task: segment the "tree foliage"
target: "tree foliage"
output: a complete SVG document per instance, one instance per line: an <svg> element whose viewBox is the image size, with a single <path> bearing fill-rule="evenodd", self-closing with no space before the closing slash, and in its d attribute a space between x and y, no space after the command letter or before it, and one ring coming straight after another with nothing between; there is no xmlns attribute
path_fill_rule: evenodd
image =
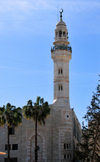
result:
<svg viewBox="0 0 100 162"><path fill-rule="evenodd" d="M88 124L87 126L83 124L82 135L82 139L80 144L79 145L78 158L81 159L86 162L90 161L91 162L99 162L100 160L100 85L99 83L96 89L96 92L94 93L93 94L91 102L91 104L92 105L88 106L86 116L85 114L84 118L87 122Z"/></svg>
<svg viewBox="0 0 100 162"><path fill-rule="evenodd" d="M36 101L37 102L33 104L32 101L33 100L30 100L26 103L28 104L24 106L23 109L23 114L26 119L33 119L35 122L37 117L37 119L40 124L45 124L45 120L47 116L48 114L49 116L50 110L48 103L49 102L44 102L44 99L39 97L37 97Z"/></svg>
<svg viewBox="0 0 100 162"><path fill-rule="evenodd" d="M23 114L26 119L33 119L33 120L35 124L35 162L37 162L38 158L38 153L37 138L37 134L38 136L37 131L37 126L38 122L40 124L45 124L45 120L46 118L50 113L50 109L48 103L49 102L44 102L44 99L40 97L37 97L36 102L33 104L32 100L30 100L26 103L28 104L24 106L23 109Z"/></svg>
<svg viewBox="0 0 100 162"><path fill-rule="evenodd" d="M9 103L6 104L8 105L1 107L0 108L0 126L2 126L6 124L7 126L7 131L8 129L7 134L8 132L7 136L7 140L8 148L7 146L8 150L8 161L10 161L10 155L9 140L9 128L13 126L16 127L22 122L22 117L21 108L19 107L17 108Z"/></svg>
<svg viewBox="0 0 100 162"><path fill-rule="evenodd" d="M9 103L6 104L8 105L1 107L0 108L0 126L3 126L5 124L10 127L12 126L12 125L16 127L17 126L22 122L22 117L21 108L19 107L17 108Z"/></svg>

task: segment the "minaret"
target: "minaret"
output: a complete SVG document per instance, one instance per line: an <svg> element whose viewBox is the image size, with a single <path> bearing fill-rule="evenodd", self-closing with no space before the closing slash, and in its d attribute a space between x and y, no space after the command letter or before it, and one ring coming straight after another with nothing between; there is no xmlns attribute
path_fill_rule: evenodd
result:
<svg viewBox="0 0 100 162"><path fill-rule="evenodd" d="M54 62L54 99L53 103L57 103L59 101L64 103L68 103L69 105L69 62L71 58L72 49L71 48L69 45L68 36L68 31L65 23L62 19L62 14L63 10L61 10L60 13L60 21L57 23L55 31L55 41L53 43L54 46L51 49L51 55Z"/></svg>

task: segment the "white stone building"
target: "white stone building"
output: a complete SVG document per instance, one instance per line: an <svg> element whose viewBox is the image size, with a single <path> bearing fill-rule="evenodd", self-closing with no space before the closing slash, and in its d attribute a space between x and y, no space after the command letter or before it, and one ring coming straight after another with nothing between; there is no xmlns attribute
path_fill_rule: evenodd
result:
<svg viewBox="0 0 100 162"><path fill-rule="evenodd" d="M75 114L73 109L70 108L69 93L69 62L71 58L72 52L72 50L69 44L68 39L68 33L67 28L65 23L62 19L62 12L60 12L60 21L57 23L55 31L55 40L53 44L53 48L51 50L51 56L53 60L54 64L54 98L53 103L54 104L50 105L51 109L51 113L50 114L46 120L46 122L45 126L42 126L38 125L38 144L39 148L38 153L38 162L72 162L74 157L75 146L80 139L81 131L81 127L79 122ZM34 122L23 118L23 122L22 125L17 128L16 128L14 132L11 132L10 139L10 145L11 145L10 149L12 160L14 162L34 162ZM0 150L2 151L6 151L7 137L7 130L5 125L3 128L0 128ZM0 162L3 162L7 160L1 159L0 158Z"/></svg>

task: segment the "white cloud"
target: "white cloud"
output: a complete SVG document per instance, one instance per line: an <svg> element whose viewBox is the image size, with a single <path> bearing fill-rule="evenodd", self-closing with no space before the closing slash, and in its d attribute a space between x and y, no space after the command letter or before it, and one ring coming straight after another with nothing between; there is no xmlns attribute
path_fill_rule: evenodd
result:
<svg viewBox="0 0 100 162"><path fill-rule="evenodd" d="M6 12L19 10L24 11L31 10L29 9L35 10L40 9L38 10L42 9L46 9L50 8L50 4L45 0L36 0L38 1L34 0L4 0L0 2L0 12L2 13Z"/></svg>
<svg viewBox="0 0 100 162"><path fill-rule="evenodd" d="M76 10L81 11L85 9L91 9L100 8L100 2L98 1L85 1L81 0L81 1L79 0L77 1L73 0L68 1L62 0L63 1L51 0L36 0L38 1L34 0L4 0L0 2L0 12L2 13L6 13L12 11L16 12L14 11L18 10L22 11L35 10L40 10L45 9L43 10L47 9L45 10L52 9L50 10L55 9L56 9L57 6L61 6L67 9L68 10Z"/></svg>
<svg viewBox="0 0 100 162"><path fill-rule="evenodd" d="M68 11L75 12L82 12L87 10L87 11L91 10L100 9L100 2L98 1L94 1L90 0L92 1L75 0L77 1L73 0L64 0L60 1L56 0L3 0L3 1L1 0L0 3L0 13L3 14L7 13L12 14L18 12L16 13L20 12L20 11L25 13L36 10L40 11L43 10L56 10L58 6L60 10L61 6L62 7L66 10Z"/></svg>
<svg viewBox="0 0 100 162"><path fill-rule="evenodd" d="M73 0L64 1L66 0L63 1L58 3L59 5L60 6L61 6L67 10L70 11L74 12L72 11L79 12L87 11L91 10L100 9L100 2L98 1L91 1L93 0L90 1L86 0L88 1L82 0L75 0L77 1Z"/></svg>
<svg viewBox="0 0 100 162"><path fill-rule="evenodd" d="M24 21L27 24L26 21L33 17L35 22L36 19L34 18L40 17L40 19L42 14L44 14L40 11L48 12L45 14L48 14L50 10L51 11L55 10L55 15L58 7L58 13L60 8L63 8L65 13L69 14L71 18L76 13L82 13L86 16L87 13L88 15L88 12L93 13L93 11L100 10L100 2L95 0L96 1L90 0L59 0L61 1L55 0L0 0L0 31L5 30L7 27L7 30L14 29L19 27L20 28L23 26L24 26L25 29L27 26L28 25L22 25L24 24ZM30 27L28 26L28 30L32 27ZM42 20L43 22L43 19Z"/></svg>

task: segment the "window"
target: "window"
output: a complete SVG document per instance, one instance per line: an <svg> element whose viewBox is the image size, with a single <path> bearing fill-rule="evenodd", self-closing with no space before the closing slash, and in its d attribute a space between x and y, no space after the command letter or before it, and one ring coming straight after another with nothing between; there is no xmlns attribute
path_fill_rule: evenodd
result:
<svg viewBox="0 0 100 162"><path fill-rule="evenodd" d="M71 154L70 153L68 154L64 154L64 159L71 159Z"/></svg>
<svg viewBox="0 0 100 162"><path fill-rule="evenodd" d="M64 154L64 158L65 160L67 156L65 155L67 154Z"/></svg>
<svg viewBox="0 0 100 162"><path fill-rule="evenodd" d="M63 36L65 36L65 32L63 32Z"/></svg>
<svg viewBox="0 0 100 162"><path fill-rule="evenodd" d="M15 127L13 126L9 128L9 133L10 135L14 135L15 133Z"/></svg>
<svg viewBox="0 0 100 162"><path fill-rule="evenodd" d="M58 69L58 74L63 74L63 69L61 68Z"/></svg>
<svg viewBox="0 0 100 162"><path fill-rule="evenodd" d="M64 70L60 69L61 74L64 72L62 71Z"/></svg>
<svg viewBox="0 0 100 162"><path fill-rule="evenodd" d="M61 91L63 90L63 86L62 85L58 85L58 90Z"/></svg>
<svg viewBox="0 0 100 162"><path fill-rule="evenodd" d="M5 150L8 150L8 146L9 146L9 150L11 150L11 144L7 145L9 144L5 144Z"/></svg>
<svg viewBox="0 0 100 162"><path fill-rule="evenodd" d="M67 159L71 159L71 154L67 154Z"/></svg>
<svg viewBox="0 0 100 162"><path fill-rule="evenodd" d="M12 150L18 150L18 144L12 144Z"/></svg>
<svg viewBox="0 0 100 162"><path fill-rule="evenodd" d="M58 89L60 92L60 85L58 85Z"/></svg>
<svg viewBox="0 0 100 162"><path fill-rule="evenodd" d="M58 74L60 74L60 69L58 69Z"/></svg>
<svg viewBox="0 0 100 162"><path fill-rule="evenodd" d="M62 31L59 31L59 37L63 36L62 35Z"/></svg>
<svg viewBox="0 0 100 162"><path fill-rule="evenodd" d="M10 162L17 162L17 158L10 158ZM7 157L6 159L5 157L5 162L9 162Z"/></svg>
<svg viewBox="0 0 100 162"><path fill-rule="evenodd" d="M71 144L69 143L64 143L64 149L66 150L67 149L71 149Z"/></svg>
<svg viewBox="0 0 100 162"><path fill-rule="evenodd" d="M61 92L63 90L63 86L61 84Z"/></svg>
<svg viewBox="0 0 100 162"><path fill-rule="evenodd" d="M66 144L64 142L64 149L66 149Z"/></svg>

